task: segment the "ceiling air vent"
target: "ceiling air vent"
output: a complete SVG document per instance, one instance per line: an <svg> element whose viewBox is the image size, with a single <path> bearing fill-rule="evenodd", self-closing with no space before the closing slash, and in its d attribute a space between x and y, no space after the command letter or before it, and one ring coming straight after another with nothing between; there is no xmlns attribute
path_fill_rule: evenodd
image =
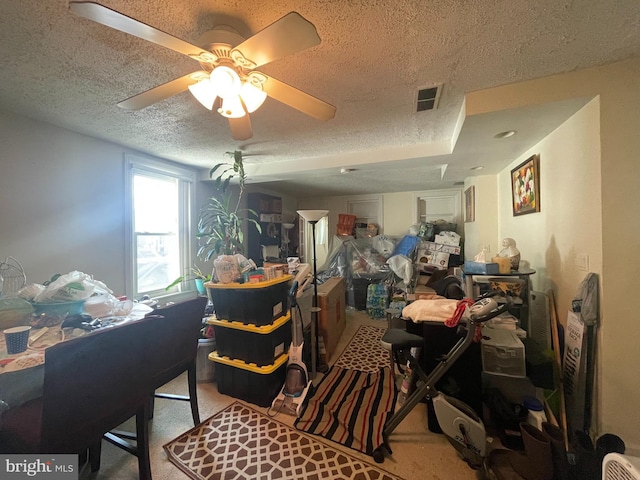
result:
<svg viewBox="0 0 640 480"><path fill-rule="evenodd" d="M423 111L432 110L437 108L441 89L442 85L436 85L434 86L420 88L417 92L417 112Z"/></svg>

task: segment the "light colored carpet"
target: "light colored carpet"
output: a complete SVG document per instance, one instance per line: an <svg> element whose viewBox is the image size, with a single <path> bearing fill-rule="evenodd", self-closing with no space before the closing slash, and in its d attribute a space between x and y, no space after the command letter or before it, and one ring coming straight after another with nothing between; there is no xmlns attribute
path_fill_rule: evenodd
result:
<svg viewBox="0 0 640 480"><path fill-rule="evenodd" d="M476 473L468 467L442 435L432 433L427 429L426 407L418 404L390 437L390 445L394 453L387 457L381 467L393 474L405 479L444 480L468 480L477 478ZM151 466L154 480L180 480L189 478L169 461L162 447L171 440L194 427L191 417L188 402L157 399L154 418L150 425L150 444ZM113 480L137 480L137 459L123 451L103 441L102 454L102 467L95 476L86 469L81 474L80 479ZM198 386L201 419L206 419L234 403L236 399L218 393L215 383L203 383ZM340 355L361 325L386 326L386 322L371 319L363 312L348 310L345 330L336 348L333 361ZM164 387L163 391L175 393L186 393L186 376L177 379ZM369 463L372 457L335 443L335 448ZM276 419L289 426L293 425L294 417L281 414ZM265 414L267 409L250 405ZM124 427L132 428L130 422ZM319 375L314 384L320 380Z"/></svg>

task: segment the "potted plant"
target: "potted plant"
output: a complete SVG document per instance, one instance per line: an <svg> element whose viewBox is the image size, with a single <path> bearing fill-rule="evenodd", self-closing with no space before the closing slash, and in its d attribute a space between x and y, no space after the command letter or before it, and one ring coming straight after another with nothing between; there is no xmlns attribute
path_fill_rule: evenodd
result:
<svg viewBox="0 0 640 480"><path fill-rule="evenodd" d="M199 217L197 238L200 244L197 255L200 260L208 261L220 255L231 255L244 252L243 242L244 238L243 227L245 222L253 224L261 233L261 227L257 220L257 213L250 209L240 209L247 177L244 169L242 151L235 151L226 153L233 157L233 163L219 163L212 168L209 173L210 178L215 178L214 184L215 192L201 209ZM193 279L198 283L203 283L211 280L211 275L204 275L199 268L194 266L189 271L172 282L166 289L167 290L186 280ZM230 188L231 180L237 176L239 188L237 199L233 198Z"/></svg>
<svg viewBox="0 0 640 480"><path fill-rule="evenodd" d="M247 177L244 169L242 152L237 150L235 152L226 152L233 157L233 164L219 163L210 170L209 174L212 179L216 173L215 182L216 193L208 199L207 203L202 207L198 224L198 232L197 236L200 242L198 257L207 261L218 255L232 255L238 253L244 253L244 236L243 229L245 221L253 225L260 233L261 227L257 220L258 214L253 210L240 208ZM239 193L235 202L229 188L230 182L234 177L238 178Z"/></svg>
<svg viewBox="0 0 640 480"><path fill-rule="evenodd" d="M198 294L202 295L206 294L206 289L203 284L211 280L211 275L203 273L200 268L196 265L192 266L187 273L177 278L169 285L164 289L167 291L180 283L185 282L190 280L194 280Z"/></svg>

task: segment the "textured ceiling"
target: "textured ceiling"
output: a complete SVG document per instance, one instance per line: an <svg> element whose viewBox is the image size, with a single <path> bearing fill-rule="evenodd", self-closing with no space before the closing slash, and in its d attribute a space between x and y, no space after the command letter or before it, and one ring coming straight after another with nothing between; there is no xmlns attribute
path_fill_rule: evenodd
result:
<svg viewBox="0 0 640 480"><path fill-rule="evenodd" d="M640 6L637 0L502 0L384 1L366 0L270 1L250 0L103 0L102 4L194 44L200 35L218 24L231 25L246 38L293 10L315 24L322 44L260 67L263 72L337 106L337 115L327 122L318 121L270 98L251 118L254 136L246 142L233 141L226 119L205 109L187 91L134 113L115 106L121 100L200 68L189 57L71 14L66 0L0 0L0 107L160 157L207 168L225 159L224 152L242 148L253 182L271 181L269 188L309 196L416 190L449 187L472 174L470 166L485 165L484 174L498 171L583 105L587 99L577 99L546 106L467 119L457 140L454 135L466 92L608 63L640 55ZM438 110L415 113L416 89L443 83ZM492 138L495 132L515 128L519 134L499 143ZM339 175L340 167L355 167L355 173Z"/></svg>

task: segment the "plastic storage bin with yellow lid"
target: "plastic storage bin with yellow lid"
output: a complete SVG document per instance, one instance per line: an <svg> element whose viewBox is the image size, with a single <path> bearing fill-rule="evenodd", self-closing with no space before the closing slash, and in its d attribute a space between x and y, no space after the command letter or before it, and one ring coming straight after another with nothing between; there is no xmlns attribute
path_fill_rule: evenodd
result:
<svg viewBox="0 0 640 480"><path fill-rule="evenodd" d="M273 364L265 366L259 366L221 356L215 351L209 354L209 359L216 363L215 374L219 393L228 395L264 407L270 406L273 400L279 392L285 380L288 354L282 354Z"/></svg>
<svg viewBox="0 0 640 480"><path fill-rule="evenodd" d="M271 364L281 355L287 352L292 339L291 317L288 313L269 325L258 326L214 318L207 319L207 324L213 325L217 344L217 351L220 356L224 356L261 366Z"/></svg>
<svg viewBox="0 0 640 480"><path fill-rule="evenodd" d="M288 292L291 275L286 275L272 280L254 283L226 283L228 284L208 282L204 285L209 291L217 318L259 326L270 324L286 313L288 306Z"/></svg>

